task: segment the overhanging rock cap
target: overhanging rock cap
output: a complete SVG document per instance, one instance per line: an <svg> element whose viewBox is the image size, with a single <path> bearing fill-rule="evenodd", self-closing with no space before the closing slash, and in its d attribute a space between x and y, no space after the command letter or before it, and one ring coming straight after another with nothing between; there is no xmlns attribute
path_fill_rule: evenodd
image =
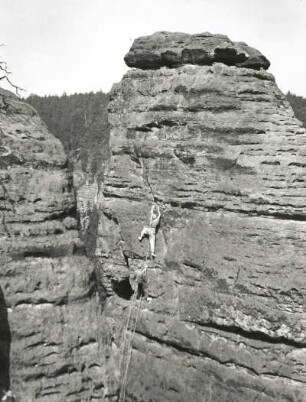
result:
<svg viewBox="0 0 306 402"><path fill-rule="evenodd" d="M263 69L267 70L271 64L266 57L257 50L249 46L243 42L232 42L227 36L219 34L214 35L207 32L193 35L182 33L161 31L149 36L144 36L135 40L131 48L124 59L128 66L143 69L157 69L161 67L175 68L185 64L206 65L211 65L216 62L223 63L230 66L243 67L258 70Z"/></svg>

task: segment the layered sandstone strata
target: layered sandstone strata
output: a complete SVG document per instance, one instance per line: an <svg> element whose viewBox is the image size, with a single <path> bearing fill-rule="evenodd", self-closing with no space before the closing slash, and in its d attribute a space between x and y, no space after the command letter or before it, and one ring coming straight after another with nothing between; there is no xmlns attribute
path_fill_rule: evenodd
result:
<svg viewBox="0 0 306 402"><path fill-rule="evenodd" d="M0 389L2 393L11 388L16 400L24 402L41 401L70 401L101 400L103 391L103 363L99 348L101 333L98 323L99 304L96 298L96 284L94 268L84 254L84 247L79 238L75 199L71 179L62 145L49 133L33 108L23 103L10 93L1 90L0 97L0 285L0 359Z"/></svg>
<svg viewBox="0 0 306 402"><path fill-rule="evenodd" d="M269 63L257 64L251 63L244 43L245 58L239 59L242 50L231 51L239 60L228 62L228 52L219 52L220 40L236 50L239 46L220 36L196 35L197 44L193 53L190 36L181 34L178 46L177 34L160 33L138 39L125 59L133 67L113 89L109 118L111 126L110 141L111 155L99 198L101 209L96 254L100 262L100 295L104 304L103 324L108 328L109 337L104 347L108 357L105 369L109 379L106 395L107 400L116 400L124 387L127 401L141 402L224 401L306 401L306 279L305 256L306 232L306 187L304 170L306 165L306 134L285 98L278 88L272 75L265 71ZM157 259L148 261L144 297L135 300L133 280L137 271L145 266L148 244L138 242L138 237L147 220L153 201L160 206L162 217L156 245ZM130 313L132 317L129 327L132 333L121 337ZM207 51L206 38L218 44ZM132 350L124 351L122 340L129 341ZM198 60L198 54L212 55L207 59ZM185 59L182 51L187 48L189 57Z"/></svg>
<svg viewBox="0 0 306 402"><path fill-rule="evenodd" d="M266 57L257 50L249 46L243 42L232 42L227 36L218 34L214 35L207 32L205 33L190 35L185 33L157 32L150 36L141 37L135 40L129 52L125 57L125 61L128 66L144 69L150 69L159 68L165 66L172 68L186 64L207 65L211 65L216 62L220 62L227 65L234 65L240 67L245 67L255 69L268 69L270 64Z"/></svg>

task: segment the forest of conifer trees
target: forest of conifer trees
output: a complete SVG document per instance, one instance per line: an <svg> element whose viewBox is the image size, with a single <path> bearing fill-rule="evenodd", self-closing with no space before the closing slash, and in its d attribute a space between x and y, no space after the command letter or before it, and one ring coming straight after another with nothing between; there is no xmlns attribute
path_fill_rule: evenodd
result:
<svg viewBox="0 0 306 402"><path fill-rule="evenodd" d="M55 96L46 96L42 97L35 95L30 96L25 100L29 103L36 109L46 124L48 128L55 136L61 140L71 160L81 159L84 170L89 169L94 175L97 171L99 166L107 158L109 132L107 116L107 109L109 100L109 96L102 92L92 93ZM287 97L292 107L297 118L302 121L306 128L306 98L288 92Z"/></svg>

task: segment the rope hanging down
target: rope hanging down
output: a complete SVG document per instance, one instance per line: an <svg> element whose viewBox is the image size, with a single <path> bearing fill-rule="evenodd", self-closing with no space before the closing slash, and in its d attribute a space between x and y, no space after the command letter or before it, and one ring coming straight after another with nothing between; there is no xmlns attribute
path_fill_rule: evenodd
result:
<svg viewBox="0 0 306 402"><path fill-rule="evenodd" d="M122 357L120 365L121 383L118 402L124 402L125 400L128 372L132 354L132 344L135 334L141 306L142 296L140 296L138 306L136 310L136 314L133 315L137 294L137 290L135 290L130 304L128 317L125 325L123 329L122 340L120 351ZM130 325L130 336L128 336L128 329Z"/></svg>
<svg viewBox="0 0 306 402"><path fill-rule="evenodd" d="M125 369L122 377L120 378L122 379L118 402L125 402L126 391L128 375L129 366L131 361L132 353L132 344L135 334L141 306L142 297L140 297L137 310L136 311L135 319L134 322L131 326L131 333L129 338L126 343L126 352ZM124 353L123 355L122 362L124 363ZM124 367L124 364L122 365L121 366L121 371ZM125 332L127 333L128 328L125 328Z"/></svg>
<svg viewBox="0 0 306 402"><path fill-rule="evenodd" d="M128 378L128 373L132 355L132 345L134 338L136 330L140 312L142 299L143 299L143 294L139 293L139 287L140 283L143 283L143 278L145 278L147 273L147 261L151 256L151 247L149 246L144 262L144 267L142 271L141 276L137 277L136 275L136 284L129 308L127 319L122 331L122 338L120 347L119 356L121 356L120 367L120 374L121 386L120 386L118 402L125 402L127 382ZM139 296L138 302L139 302L136 310L136 314L133 314L135 310L134 308L137 300L137 296ZM130 336L127 335L130 327Z"/></svg>

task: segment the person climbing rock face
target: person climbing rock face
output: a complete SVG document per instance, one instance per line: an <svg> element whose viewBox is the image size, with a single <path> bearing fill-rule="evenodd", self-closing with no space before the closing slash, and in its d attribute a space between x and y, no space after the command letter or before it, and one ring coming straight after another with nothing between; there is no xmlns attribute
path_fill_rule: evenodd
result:
<svg viewBox="0 0 306 402"><path fill-rule="evenodd" d="M2 401L10 402L14 402L15 400L11 391L9 389L3 396L1 400Z"/></svg>
<svg viewBox="0 0 306 402"><path fill-rule="evenodd" d="M155 259L155 248L156 234L157 230L160 220L161 215L160 212L158 205L154 204L151 209L149 226L145 226L142 231L140 237L138 238L140 242L141 242L144 237L148 237L149 241L151 257Z"/></svg>

